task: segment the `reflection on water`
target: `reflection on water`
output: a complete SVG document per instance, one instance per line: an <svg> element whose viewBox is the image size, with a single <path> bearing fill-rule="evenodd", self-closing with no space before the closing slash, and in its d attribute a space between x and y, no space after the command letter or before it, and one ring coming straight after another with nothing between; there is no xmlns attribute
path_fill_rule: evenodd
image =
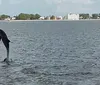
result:
<svg viewBox="0 0 100 85"><path fill-rule="evenodd" d="M36 21L34 22L0 22L0 26L8 35L11 41L10 46L10 57L12 61L9 66L2 62L2 61L6 56L6 50L3 45L1 41L0 44L0 61L1 59L0 66L0 85L51 85L99 85L100 83L100 56L100 25L100 21L80 21L82 22L76 21L68 22L62 21L56 22L40 22Z"/></svg>

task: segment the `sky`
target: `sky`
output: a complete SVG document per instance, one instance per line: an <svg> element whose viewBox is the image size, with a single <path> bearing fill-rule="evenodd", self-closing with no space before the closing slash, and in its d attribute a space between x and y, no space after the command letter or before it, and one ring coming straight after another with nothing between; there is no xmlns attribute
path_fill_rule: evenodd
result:
<svg viewBox="0 0 100 85"><path fill-rule="evenodd" d="M42 16L53 15L51 14L58 15L65 15L69 13L100 13L100 0L0 0L0 14L7 14L11 16L14 16L19 14L20 13L27 13L32 14L30 13L34 14L38 13Z"/></svg>

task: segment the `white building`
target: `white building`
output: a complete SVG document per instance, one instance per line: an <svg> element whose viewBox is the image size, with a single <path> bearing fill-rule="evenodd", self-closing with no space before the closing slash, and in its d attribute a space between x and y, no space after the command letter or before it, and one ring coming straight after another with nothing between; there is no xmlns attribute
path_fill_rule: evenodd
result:
<svg viewBox="0 0 100 85"><path fill-rule="evenodd" d="M9 22L10 18L8 18L10 17L6 18L3 20L8 20Z"/></svg>
<svg viewBox="0 0 100 85"><path fill-rule="evenodd" d="M61 16L57 16L57 20L62 20L64 18Z"/></svg>
<svg viewBox="0 0 100 85"><path fill-rule="evenodd" d="M72 13L68 14L68 20L79 20L79 14L70 14Z"/></svg>
<svg viewBox="0 0 100 85"><path fill-rule="evenodd" d="M41 17L38 19L43 20L44 20L45 17Z"/></svg>
<svg viewBox="0 0 100 85"><path fill-rule="evenodd" d="M15 20L17 18L15 17L11 17L11 20Z"/></svg>

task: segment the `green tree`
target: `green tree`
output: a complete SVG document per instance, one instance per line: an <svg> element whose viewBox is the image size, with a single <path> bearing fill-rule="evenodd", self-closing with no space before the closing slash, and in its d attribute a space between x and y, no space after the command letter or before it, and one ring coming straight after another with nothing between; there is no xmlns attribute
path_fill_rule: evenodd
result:
<svg viewBox="0 0 100 85"><path fill-rule="evenodd" d="M35 19L39 19L41 16L39 14L35 14L35 17L34 15Z"/></svg>
<svg viewBox="0 0 100 85"><path fill-rule="evenodd" d="M30 20L30 14L25 14L25 16L26 20Z"/></svg>
<svg viewBox="0 0 100 85"><path fill-rule="evenodd" d="M53 14L50 18L51 20L55 19L55 16Z"/></svg>
<svg viewBox="0 0 100 85"><path fill-rule="evenodd" d="M35 19L35 15L34 14L30 14L30 18L31 20Z"/></svg>
<svg viewBox="0 0 100 85"><path fill-rule="evenodd" d="M30 14L20 13L17 17L16 15L16 19L19 20L28 20L39 19L40 17L40 15L39 14L35 14L34 16L34 14Z"/></svg>
<svg viewBox="0 0 100 85"><path fill-rule="evenodd" d="M3 20L7 18L11 18L9 17L11 16L7 15L4 14L0 16L0 20Z"/></svg>
<svg viewBox="0 0 100 85"><path fill-rule="evenodd" d="M48 16L43 19L47 20L48 18Z"/></svg>
<svg viewBox="0 0 100 85"><path fill-rule="evenodd" d="M26 17L24 13L20 13L17 18L20 20L26 20Z"/></svg>
<svg viewBox="0 0 100 85"><path fill-rule="evenodd" d="M79 17L83 19L89 19L90 18L89 14L79 14Z"/></svg>
<svg viewBox="0 0 100 85"><path fill-rule="evenodd" d="M99 16L99 14L92 14L92 19L97 19Z"/></svg>
<svg viewBox="0 0 100 85"><path fill-rule="evenodd" d="M30 19L30 15L28 14L20 13L17 17L16 15L16 19L22 20L26 20Z"/></svg>

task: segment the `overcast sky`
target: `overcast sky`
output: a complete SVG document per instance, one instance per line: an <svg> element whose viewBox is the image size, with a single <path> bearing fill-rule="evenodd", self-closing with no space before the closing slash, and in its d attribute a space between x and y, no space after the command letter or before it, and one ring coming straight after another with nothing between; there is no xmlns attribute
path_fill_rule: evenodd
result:
<svg viewBox="0 0 100 85"><path fill-rule="evenodd" d="M7 14L13 16L11 15L16 15L23 12L24 13L31 13L36 14L34 13L39 13L39 14L44 16L45 15L52 15L50 14L59 15L66 15L68 13L99 13L100 11L100 0L0 0L0 14Z"/></svg>

